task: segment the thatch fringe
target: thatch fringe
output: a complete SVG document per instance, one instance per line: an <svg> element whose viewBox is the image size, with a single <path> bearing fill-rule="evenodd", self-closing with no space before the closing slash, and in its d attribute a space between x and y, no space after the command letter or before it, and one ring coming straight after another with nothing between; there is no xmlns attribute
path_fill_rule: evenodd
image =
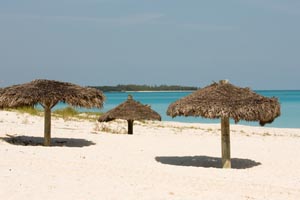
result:
<svg viewBox="0 0 300 200"><path fill-rule="evenodd" d="M270 98L257 94L248 88L241 88L225 82L218 83L214 83L202 89L200 89L190 95L178 100L168 106L167 114L173 117L178 116L199 116L212 119L226 117L233 118L236 123L241 120L252 121L259 121L261 125L272 122L276 117L280 116L280 105L277 98L274 97Z"/></svg>
<svg viewBox="0 0 300 200"><path fill-rule="evenodd" d="M63 102L73 106L90 108L94 107L101 108L105 99L105 97L101 91L93 88L83 87L70 83L62 82L51 80L35 80L28 83L16 85L4 88L0 92L0 107L11 107L28 106L32 106L38 103L45 104L53 106L59 102Z"/></svg>

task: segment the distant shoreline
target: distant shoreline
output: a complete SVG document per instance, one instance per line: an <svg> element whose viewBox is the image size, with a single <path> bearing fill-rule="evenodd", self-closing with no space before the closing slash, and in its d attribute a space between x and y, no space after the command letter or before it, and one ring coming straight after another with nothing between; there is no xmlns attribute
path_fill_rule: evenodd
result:
<svg viewBox="0 0 300 200"><path fill-rule="evenodd" d="M128 84L130 85L126 85L108 86L90 86L90 87L98 89L104 92L172 92L191 91L195 91L200 88L191 86L169 85L153 85L155 86L147 85L140 85Z"/></svg>
<svg viewBox="0 0 300 200"><path fill-rule="evenodd" d="M197 90L164 90L166 91L160 90L155 90L149 91L151 90L147 91L149 90L134 91L134 90L132 91L105 91L103 92L116 93L128 93L132 92L145 93L157 92L166 93L171 92L169 93L176 92L193 92Z"/></svg>

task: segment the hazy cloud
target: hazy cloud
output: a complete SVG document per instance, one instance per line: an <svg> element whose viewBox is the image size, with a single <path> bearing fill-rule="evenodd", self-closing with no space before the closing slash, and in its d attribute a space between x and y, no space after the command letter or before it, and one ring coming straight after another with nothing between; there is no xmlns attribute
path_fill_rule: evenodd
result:
<svg viewBox="0 0 300 200"><path fill-rule="evenodd" d="M299 89L300 60L298 55L300 51L300 42L299 37L300 27L296 25L300 18L300 0L262 0L194 1L132 0L55 0L51 1L29 0L0 1L0 66L1 70L0 79L0 87L16 83L26 82L38 78L45 78L72 82L84 85L92 85L130 83L155 84L179 84L199 86L215 80L227 78L232 82L242 85L247 84L255 88L282 89Z"/></svg>
<svg viewBox="0 0 300 200"><path fill-rule="evenodd" d="M244 0L244 2L266 9L270 10L274 12L282 13L292 15L300 15L300 1L296 0L288 0L284 1L272 0Z"/></svg>
<svg viewBox="0 0 300 200"><path fill-rule="evenodd" d="M181 25L186 28L191 29L202 31L232 31L237 30L237 28L232 26L219 25L209 24L204 24L189 23Z"/></svg>
<svg viewBox="0 0 300 200"><path fill-rule="evenodd" d="M9 14L5 15L0 15L0 19L5 20L48 20L74 22L85 22L96 23L114 25L135 25L139 24L150 23L155 21L163 17L164 16L163 14L155 13L142 13L140 14L131 15L116 17L107 17L109 18L101 17L79 16L52 16L30 15L26 15L28 14L20 15L15 15Z"/></svg>

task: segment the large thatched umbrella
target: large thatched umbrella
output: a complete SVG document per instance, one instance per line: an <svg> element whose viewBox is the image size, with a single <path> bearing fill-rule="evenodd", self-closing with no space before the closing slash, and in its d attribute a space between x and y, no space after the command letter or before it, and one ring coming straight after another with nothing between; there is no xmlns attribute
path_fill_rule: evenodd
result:
<svg viewBox="0 0 300 200"><path fill-rule="evenodd" d="M134 120L161 120L161 116L156 112L152 110L149 106L141 104L141 103L134 100L133 99L131 95L128 95L128 99L124 102L118 106L99 117L98 121L101 122L107 122L112 120L119 119L127 120L128 122L128 134L133 134L133 124Z"/></svg>
<svg viewBox="0 0 300 200"><path fill-rule="evenodd" d="M189 95L169 105L167 112L167 114L173 117L180 116L200 116L213 119L217 118L221 118L222 149L222 163L224 168L231 168L230 155L230 139L229 118L234 119L236 123L241 120L252 121L259 121L260 125L263 125L267 123L271 123L274 119L280 115L280 105L277 98L268 98L255 93L248 88L239 88L225 81L221 81L218 83L214 83L204 88L200 89Z"/></svg>
<svg viewBox="0 0 300 200"><path fill-rule="evenodd" d="M105 97L102 92L96 89L86 87L82 87L74 84L69 83L50 80L35 80L28 83L16 85L4 88L0 92L0 107L7 108L26 106L33 106L38 103L40 103L44 109L45 120L44 129L44 146L50 146L51 130L51 109L59 102L64 102L72 106L91 108L93 107L102 108Z"/></svg>

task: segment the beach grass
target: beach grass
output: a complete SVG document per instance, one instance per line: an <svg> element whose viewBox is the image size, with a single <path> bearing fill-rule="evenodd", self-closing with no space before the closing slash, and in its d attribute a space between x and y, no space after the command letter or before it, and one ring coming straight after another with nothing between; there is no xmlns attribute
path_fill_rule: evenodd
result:
<svg viewBox="0 0 300 200"><path fill-rule="evenodd" d="M66 120L76 119L81 120L88 120L93 121L97 120L99 116L102 113L88 112L79 112L75 109L71 107L68 107L64 108L53 111L53 116L60 118L64 118L62 119Z"/></svg>
<svg viewBox="0 0 300 200"><path fill-rule="evenodd" d="M69 107L65 107L67 108L64 108L53 111L54 116L63 117L61 118L65 119L73 118L79 115L79 112L74 109L75 108Z"/></svg>
<svg viewBox="0 0 300 200"><path fill-rule="evenodd" d="M79 112L75 109L71 107L66 107L64 108L55 110L52 112L52 116L57 118L61 118L65 120L69 120L74 119L83 120L96 121L101 114L102 113L88 112ZM43 110L33 107L18 107L20 108L8 109L10 111L16 111L20 113L26 113L33 116L43 116L44 114Z"/></svg>
<svg viewBox="0 0 300 200"><path fill-rule="evenodd" d="M12 109L6 109L9 111L16 111L20 113L25 113L29 114L33 116L41 116L43 115L43 111L39 109L29 106L23 106L25 107L20 107Z"/></svg>

